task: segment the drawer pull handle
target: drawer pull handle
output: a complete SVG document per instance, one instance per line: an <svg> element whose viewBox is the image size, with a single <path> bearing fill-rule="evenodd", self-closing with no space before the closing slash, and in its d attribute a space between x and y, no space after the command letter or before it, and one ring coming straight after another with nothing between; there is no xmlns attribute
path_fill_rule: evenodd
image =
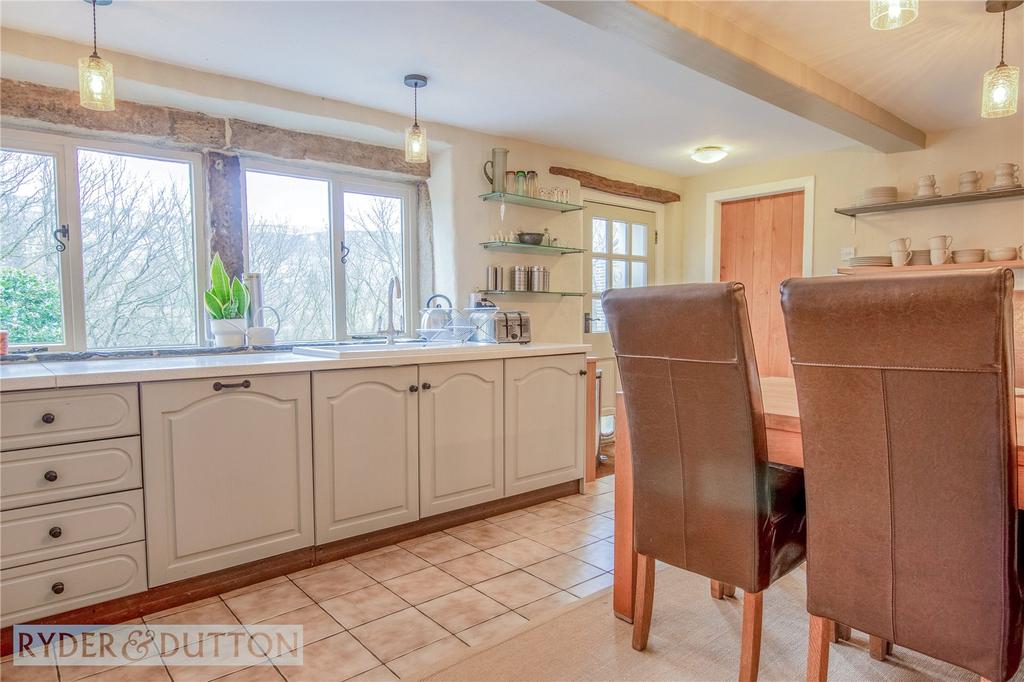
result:
<svg viewBox="0 0 1024 682"><path fill-rule="evenodd" d="M213 387L214 391L219 391L230 388L242 388L247 389L251 387L251 381L247 379L237 383L230 383L214 382Z"/></svg>
<svg viewBox="0 0 1024 682"><path fill-rule="evenodd" d="M432 387L430 383L429 382L426 382L422 383L422 389L424 390L428 390Z"/></svg>
<svg viewBox="0 0 1024 682"><path fill-rule="evenodd" d="M43 423L48 424L53 424L55 421L55 416L52 412L43 414L41 419Z"/></svg>
<svg viewBox="0 0 1024 682"><path fill-rule="evenodd" d="M62 529L58 526L55 526L49 529L49 533L50 537L55 538L55 539L61 537L62 533Z"/></svg>
<svg viewBox="0 0 1024 682"><path fill-rule="evenodd" d="M55 482L58 478L57 471L49 470L44 473L44 479L49 482Z"/></svg>
<svg viewBox="0 0 1024 682"><path fill-rule="evenodd" d="M51 587L51 591L55 594L62 594L65 589L64 583L59 581L54 583Z"/></svg>
<svg viewBox="0 0 1024 682"><path fill-rule="evenodd" d="M415 393L419 391L419 386L418 386L414 384L409 386L409 392L414 393Z"/></svg>

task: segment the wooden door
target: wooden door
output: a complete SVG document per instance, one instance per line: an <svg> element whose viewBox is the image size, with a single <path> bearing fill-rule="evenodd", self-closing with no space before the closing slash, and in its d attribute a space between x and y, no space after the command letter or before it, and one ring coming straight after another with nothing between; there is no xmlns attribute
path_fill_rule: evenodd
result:
<svg viewBox="0 0 1024 682"><path fill-rule="evenodd" d="M720 281L738 281L744 284L758 369L761 376L793 377L789 351L780 301L779 285L784 279L802 275L803 249L804 192L800 191L721 203Z"/></svg>
<svg viewBox="0 0 1024 682"><path fill-rule="evenodd" d="M316 541L321 544L417 520L419 516L418 427L418 372L415 366L317 372L313 374L313 441L314 453Z"/></svg>
<svg viewBox="0 0 1024 682"><path fill-rule="evenodd" d="M505 405L506 409L505 456L505 495L518 494L583 477L583 468L586 376L580 373L585 369L585 356L580 354L531 358L510 359L505 361Z"/></svg>
<svg viewBox="0 0 1024 682"><path fill-rule="evenodd" d="M500 498L504 495L503 442L503 360L487 360L486 361L420 365L420 494L421 516L428 516Z"/></svg>
<svg viewBox="0 0 1024 682"><path fill-rule="evenodd" d="M285 374L142 383L143 452L149 582L151 587L313 545L314 540L310 395L310 374Z"/></svg>

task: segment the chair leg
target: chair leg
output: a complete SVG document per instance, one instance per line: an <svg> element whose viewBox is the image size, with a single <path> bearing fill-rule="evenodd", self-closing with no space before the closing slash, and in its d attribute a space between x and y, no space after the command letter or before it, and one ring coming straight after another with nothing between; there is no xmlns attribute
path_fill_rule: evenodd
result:
<svg viewBox="0 0 1024 682"><path fill-rule="evenodd" d="M892 642L873 635L869 635L869 649L871 657L876 660L883 661L892 653Z"/></svg>
<svg viewBox="0 0 1024 682"><path fill-rule="evenodd" d="M850 627L831 620L831 624L829 628L829 641L834 644L840 641L849 641L852 635L852 631Z"/></svg>
<svg viewBox="0 0 1024 682"><path fill-rule="evenodd" d="M736 589L735 586L715 580L710 580L710 589L712 598L720 600L726 597L734 597Z"/></svg>
<svg viewBox="0 0 1024 682"><path fill-rule="evenodd" d="M762 626L763 604L763 592L751 593L745 592L743 596L743 614L741 638L741 655L739 675L739 682L756 682L758 676Z"/></svg>
<svg viewBox="0 0 1024 682"><path fill-rule="evenodd" d="M637 576L635 609L634 613L632 647L638 651L642 651L646 648L651 624L655 576L655 559L649 555L637 554Z"/></svg>
<svg viewBox="0 0 1024 682"><path fill-rule="evenodd" d="M819 616L809 615L809 636L807 657L806 682L826 682L828 674L828 667L830 624L829 620Z"/></svg>

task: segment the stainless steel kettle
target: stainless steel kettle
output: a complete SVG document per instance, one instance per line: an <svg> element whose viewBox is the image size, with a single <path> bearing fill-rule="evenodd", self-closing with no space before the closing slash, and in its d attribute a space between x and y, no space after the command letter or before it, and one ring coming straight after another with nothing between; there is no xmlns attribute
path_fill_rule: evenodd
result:
<svg viewBox="0 0 1024 682"><path fill-rule="evenodd" d="M421 313L420 330L437 330L446 329L450 323L453 307L451 300L446 296L442 294L434 294L427 299L424 308ZM447 308L442 307L441 303L431 306L437 300L441 300L447 303Z"/></svg>

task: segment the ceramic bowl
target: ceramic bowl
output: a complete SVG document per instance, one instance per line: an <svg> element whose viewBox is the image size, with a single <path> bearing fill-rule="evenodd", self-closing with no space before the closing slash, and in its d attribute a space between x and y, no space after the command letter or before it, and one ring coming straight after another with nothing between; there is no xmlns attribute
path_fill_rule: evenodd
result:
<svg viewBox="0 0 1024 682"><path fill-rule="evenodd" d="M1018 259L1019 255L1017 248L1013 247L998 247L1000 248L989 249L987 253L989 261L1009 261Z"/></svg>
<svg viewBox="0 0 1024 682"><path fill-rule="evenodd" d="M538 233L522 232L517 236L520 243L532 245L539 245L543 242L544 234L542 233Z"/></svg>
<svg viewBox="0 0 1024 682"><path fill-rule="evenodd" d="M983 262L985 258L985 249L964 249L953 251L953 261L958 264Z"/></svg>

